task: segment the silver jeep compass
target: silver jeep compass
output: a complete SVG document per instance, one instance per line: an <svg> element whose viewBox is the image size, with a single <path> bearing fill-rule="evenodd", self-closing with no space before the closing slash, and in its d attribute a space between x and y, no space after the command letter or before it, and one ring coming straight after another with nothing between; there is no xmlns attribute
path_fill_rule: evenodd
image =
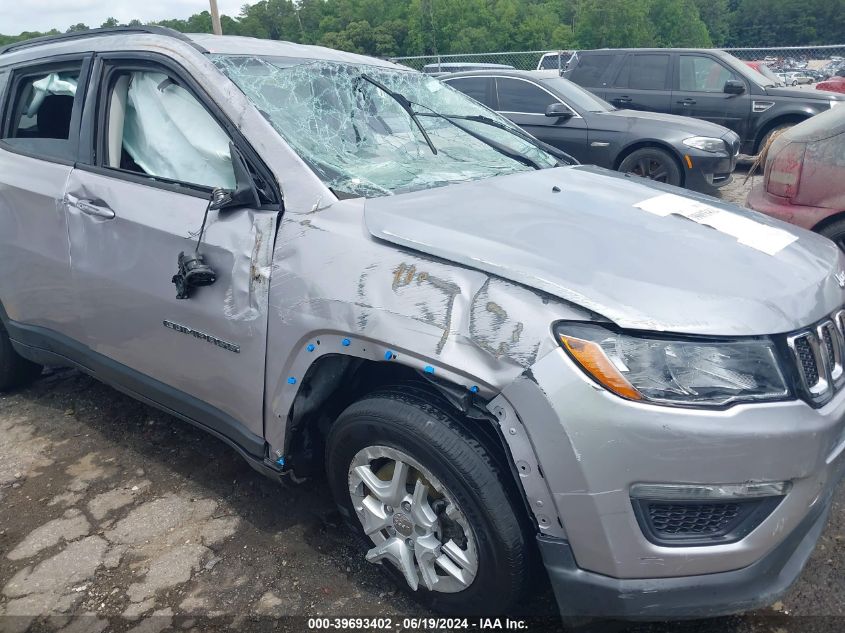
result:
<svg viewBox="0 0 845 633"><path fill-rule="evenodd" d="M74 33L14 44L0 54L0 390L34 380L44 364L74 366L227 441L259 472L296 479L323 473L365 556L434 610L465 615L506 611L529 590L534 561L542 560L563 615L656 618L707 616L740 611L773 601L796 579L819 537L845 463L845 260L834 244L817 235L701 195L580 164L436 79L384 61L317 47L232 37L186 36L159 27L139 27Z"/></svg>

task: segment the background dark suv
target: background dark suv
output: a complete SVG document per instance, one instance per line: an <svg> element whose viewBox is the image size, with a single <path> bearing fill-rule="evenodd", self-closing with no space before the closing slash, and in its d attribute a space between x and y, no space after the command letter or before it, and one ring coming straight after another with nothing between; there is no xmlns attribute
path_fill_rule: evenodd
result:
<svg viewBox="0 0 845 633"><path fill-rule="evenodd" d="M714 122L734 130L742 140L741 153L754 155L774 131L788 127L831 108L845 96L822 91L813 91L782 87L724 51L700 49L602 49L575 53L564 76L618 107L686 115Z"/></svg>

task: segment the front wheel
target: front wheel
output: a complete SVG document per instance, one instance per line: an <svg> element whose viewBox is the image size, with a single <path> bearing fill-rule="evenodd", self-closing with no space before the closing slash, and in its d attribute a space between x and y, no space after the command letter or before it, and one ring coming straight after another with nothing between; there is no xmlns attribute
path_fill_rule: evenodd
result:
<svg viewBox="0 0 845 633"><path fill-rule="evenodd" d="M648 147L636 150L624 158L619 166L618 171L677 186L681 185L681 174L679 166L674 157L664 150Z"/></svg>
<svg viewBox="0 0 845 633"><path fill-rule="evenodd" d="M414 597L427 606L442 613L467 616L500 614L517 602L526 589L531 548L517 516L517 507L501 480L510 473L500 473L487 449L461 429L458 422L448 411L415 391L396 389L372 394L346 408L331 429L327 441L327 474L339 510L366 549L365 560L385 564L385 571L400 585L414 592Z"/></svg>

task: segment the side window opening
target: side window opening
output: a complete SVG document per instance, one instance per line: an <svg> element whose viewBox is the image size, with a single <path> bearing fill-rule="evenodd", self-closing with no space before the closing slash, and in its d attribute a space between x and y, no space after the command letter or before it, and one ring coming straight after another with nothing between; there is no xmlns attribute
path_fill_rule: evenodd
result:
<svg viewBox="0 0 845 633"><path fill-rule="evenodd" d="M447 81L448 84L472 98L488 107L492 107L488 95L488 85L489 81L487 77L466 77Z"/></svg>
<svg viewBox="0 0 845 633"><path fill-rule="evenodd" d="M39 138L69 140L70 134L71 119L79 78L79 71L54 72L25 78L19 85L15 102L12 108L13 118L10 133L10 138Z"/></svg>
<svg viewBox="0 0 845 633"><path fill-rule="evenodd" d="M630 58L628 87L644 90L665 90L670 58L667 54L637 54Z"/></svg>
<svg viewBox="0 0 845 633"><path fill-rule="evenodd" d="M679 89L683 91L706 92L722 92L726 81L740 79L737 75L718 62L711 58L702 56L682 55L680 59L679 72Z"/></svg>
<svg viewBox="0 0 845 633"><path fill-rule="evenodd" d="M42 66L37 69L26 68L13 70L8 82L10 88L2 128L2 141L10 147L53 158L71 160L75 158L77 131L73 129L75 109L81 98L79 87L83 64L81 60L77 62L66 62L48 67Z"/></svg>
<svg viewBox="0 0 845 633"><path fill-rule="evenodd" d="M505 112L535 114L545 114L548 105L559 102L558 99L534 84L523 80L503 78L496 78L497 92L498 96L499 112Z"/></svg>
<svg viewBox="0 0 845 633"><path fill-rule="evenodd" d="M568 78L572 81L580 85L587 87L597 87L601 85L600 81L605 71L613 59L614 55L610 54L597 54L595 55L582 55L579 62L572 71Z"/></svg>
<svg viewBox="0 0 845 633"><path fill-rule="evenodd" d="M229 149L229 136L195 96L171 77L161 71L121 71L112 75L106 108L108 117L104 138L105 152L103 166L153 177L206 187L234 188L235 180Z"/></svg>

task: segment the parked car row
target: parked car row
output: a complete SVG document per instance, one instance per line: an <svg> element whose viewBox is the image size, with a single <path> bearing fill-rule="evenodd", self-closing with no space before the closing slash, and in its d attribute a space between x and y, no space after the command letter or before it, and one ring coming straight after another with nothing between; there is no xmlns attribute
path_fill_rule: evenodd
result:
<svg viewBox="0 0 845 633"><path fill-rule="evenodd" d="M845 93L845 68L837 71L835 75L822 82L818 83L816 86L817 89L822 90L841 93Z"/></svg>
<svg viewBox="0 0 845 633"><path fill-rule="evenodd" d="M506 117L540 140L570 154L580 161L678 186L707 191L728 183L735 168L740 142L735 133L719 125L686 117L617 108L552 71L489 70L446 75L442 80Z"/></svg>
<svg viewBox="0 0 845 633"><path fill-rule="evenodd" d="M754 156L773 134L817 114L828 110L845 100L844 95L818 90L797 90L791 87L784 87L724 51L701 49L604 49L591 51L580 51L574 55L564 75L614 105L620 107L691 116L717 123L731 129L741 137L741 153Z"/></svg>
<svg viewBox="0 0 845 633"><path fill-rule="evenodd" d="M816 80L805 71L776 71L775 73L782 81L784 85L795 86L813 83Z"/></svg>

